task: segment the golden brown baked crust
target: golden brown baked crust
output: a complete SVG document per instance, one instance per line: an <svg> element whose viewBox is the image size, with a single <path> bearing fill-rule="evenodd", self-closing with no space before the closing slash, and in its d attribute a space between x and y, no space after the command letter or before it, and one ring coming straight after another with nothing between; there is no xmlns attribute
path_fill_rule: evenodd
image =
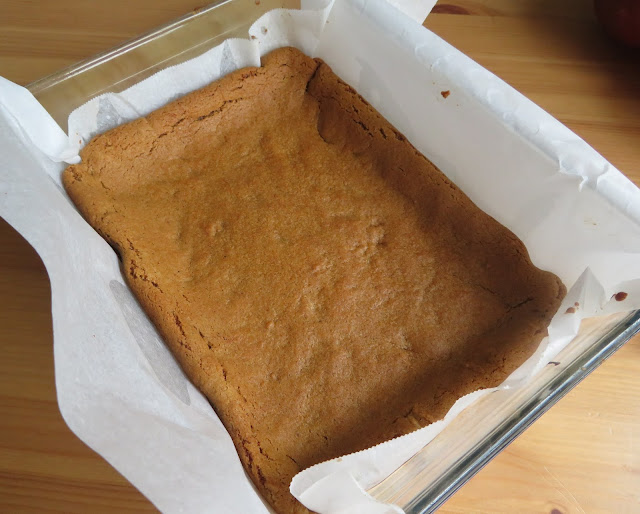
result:
<svg viewBox="0 0 640 514"><path fill-rule="evenodd" d="M512 233L481 211L350 87L339 80L328 66L293 49L280 49L263 58L263 67L240 70L147 116L98 136L82 150L82 162L64 171L64 186L86 219L116 248L122 260L126 280L191 379L210 400L231 435L245 468L268 501L280 512L307 512L288 492L289 481L299 471L318 462L372 446L441 418L457 398L478 388L497 385L533 352L566 291L558 278L533 266L522 243Z"/></svg>

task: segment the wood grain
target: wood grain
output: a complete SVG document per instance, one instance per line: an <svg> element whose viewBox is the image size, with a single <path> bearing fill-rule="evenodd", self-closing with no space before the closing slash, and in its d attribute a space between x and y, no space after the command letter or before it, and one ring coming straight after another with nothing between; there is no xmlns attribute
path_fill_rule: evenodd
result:
<svg viewBox="0 0 640 514"><path fill-rule="evenodd" d="M618 47L605 38L593 18L590 0L453 0L440 3L425 25L515 87L573 129L630 178L640 185L640 57ZM110 466L75 437L65 425L56 406L49 285L45 268L31 247L4 222L0 221L0 342L4 358L0 359L0 512L153 512L153 506ZM441 512L551 512L640 512L640 339L636 337L543 417L458 492L443 508ZM204 0L127 1L35 0L6 0L0 4L0 75L23 84L111 47L202 5Z"/></svg>

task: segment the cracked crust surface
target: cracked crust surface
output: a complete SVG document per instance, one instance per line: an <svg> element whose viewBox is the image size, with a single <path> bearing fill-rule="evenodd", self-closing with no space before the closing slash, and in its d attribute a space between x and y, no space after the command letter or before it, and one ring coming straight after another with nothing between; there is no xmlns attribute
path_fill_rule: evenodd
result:
<svg viewBox="0 0 640 514"><path fill-rule="evenodd" d="M459 397L478 388L496 386L535 350L566 291L558 278L533 266L521 241L477 207L350 87L338 79L327 65L291 49L280 49L263 58L263 67L239 70L138 120L94 138L82 152L82 162L64 171L64 185L86 220L119 251L126 280L193 382L209 399L231 435L246 470L267 500L279 512L308 512L288 492L291 477L313 464L374 445L439 420Z"/></svg>

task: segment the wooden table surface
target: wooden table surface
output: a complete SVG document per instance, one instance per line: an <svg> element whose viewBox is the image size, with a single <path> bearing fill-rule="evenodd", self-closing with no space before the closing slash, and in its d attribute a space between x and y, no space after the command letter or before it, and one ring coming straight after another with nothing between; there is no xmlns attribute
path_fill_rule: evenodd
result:
<svg viewBox="0 0 640 514"><path fill-rule="evenodd" d="M440 3L425 25L525 94L570 127L636 183L640 183L640 54L622 50L605 38L594 20L591 0L452 0ZM49 280L38 255L16 232L0 219L0 474L0 512L114 512L153 511L153 506L109 465L77 439L65 425L58 410L55 396ZM595 512L640 512L640 337L635 338L561 401L457 493L440 512L521 512L542 513ZM0 5L0 76L24 84L113 46L202 5L207 0L112 0L105 2L74 0L1 0Z"/></svg>

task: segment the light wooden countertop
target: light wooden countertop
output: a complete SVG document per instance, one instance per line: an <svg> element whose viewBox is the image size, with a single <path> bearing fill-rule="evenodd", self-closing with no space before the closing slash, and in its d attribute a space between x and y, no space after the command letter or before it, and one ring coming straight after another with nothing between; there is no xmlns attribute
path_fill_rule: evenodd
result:
<svg viewBox="0 0 640 514"><path fill-rule="evenodd" d="M592 15L592 0L451 0L438 9L466 14L432 14L425 25L515 87L574 130L631 179L640 185L640 52L624 51L604 38ZM154 507L121 476L70 432L60 416L55 397L49 281L43 264L30 246L0 219L0 470L0 512L108 512L151 511ZM640 337L636 337L546 414L457 493L440 512L560 513L577 512L640 512ZM113 0L104 3L75 0L4 0L0 6L0 76L24 84L113 46L202 5L207 0Z"/></svg>

